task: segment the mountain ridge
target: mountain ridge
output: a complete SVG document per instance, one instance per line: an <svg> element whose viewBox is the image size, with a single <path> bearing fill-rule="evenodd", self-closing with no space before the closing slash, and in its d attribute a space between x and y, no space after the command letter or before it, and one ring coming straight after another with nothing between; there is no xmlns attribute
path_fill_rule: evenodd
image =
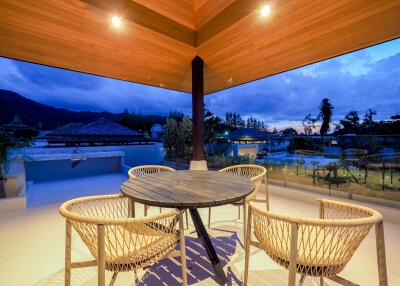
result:
<svg viewBox="0 0 400 286"><path fill-rule="evenodd" d="M58 108L43 104L27 98L13 91L2 89L0 89L0 126L11 122L15 115L19 115L24 123L29 126L37 129L48 130L53 130L69 123L80 123L87 124L103 117L112 120L116 120L120 117L121 113L100 112L86 111L73 111L63 108ZM165 122L165 116L157 115L144 115L144 117L152 120L156 123Z"/></svg>

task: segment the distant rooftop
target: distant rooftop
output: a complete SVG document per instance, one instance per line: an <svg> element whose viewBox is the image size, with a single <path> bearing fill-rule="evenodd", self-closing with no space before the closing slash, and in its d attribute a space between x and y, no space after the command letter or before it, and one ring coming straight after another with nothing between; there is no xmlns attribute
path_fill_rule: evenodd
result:
<svg viewBox="0 0 400 286"><path fill-rule="evenodd" d="M267 136L267 133L250 128L241 128L231 132L230 136L230 140L233 141L258 141L265 140Z"/></svg>
<svg viewBox="0 0 400 286"><path fill-rule="evenodd" d="M81 127L80 134L89 135L101 135L116 136L121 135L130 136L141 135L139 132L132 130L106 118L101 118L89 124L88 124L82 128Z"/></svg>
<svg viewBox="0 0 400 286"><path fill-rule="evenodd" d="M81 129L86 125L82 123L71 123L64 125L46 134L51 136L58 135L67 135L65 134L74 135L79 134Z"/></svg>
<svg viewBox="0 0 400 286"><path fill-rule="evenodd" d="M47 134L46 138L49 144L64 144L69 145L92 144L126 144L139 141L143 138L143 134L123 126L115 122L105 118L101 118L87 125L79 123L70 123L59 128Z"/></svg>
<svg viewBox="0 0 400 286"><path fill-rule="evenodd" d="M2 128L7 129L30 129L32 128L25 124L24 124L20 116L18 115L19 114L15 115L13 119L10 123L2 125Z"/></svg>
<svg viewBox="0 0 400 286"><path fill-rule="evenodd" d="M140 133L123 126L111 120L105 118L101 118L97 120L86 125L81 123L70 123L48 133L49 136L66 135L78 135L82 136L89 135L118 136L122 135L127 136L135 136L140 135Z"/></svg>

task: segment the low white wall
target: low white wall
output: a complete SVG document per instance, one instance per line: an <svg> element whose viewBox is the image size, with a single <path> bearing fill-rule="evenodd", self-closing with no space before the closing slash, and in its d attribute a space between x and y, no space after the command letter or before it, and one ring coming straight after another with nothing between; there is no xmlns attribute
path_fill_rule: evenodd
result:
<svg viewBox="0 0 400 286"><path fill-rule="evenodd" d="M26 198L24 197L15 197L11 198L8 198L0 199L0 216L3 215L19 211L27 209L26 208Z"/></svg>

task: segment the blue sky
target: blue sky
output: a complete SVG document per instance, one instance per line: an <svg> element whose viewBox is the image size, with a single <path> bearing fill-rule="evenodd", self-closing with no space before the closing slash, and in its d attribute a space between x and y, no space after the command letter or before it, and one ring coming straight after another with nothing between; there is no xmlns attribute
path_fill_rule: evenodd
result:
<svg viewBox="0 0 400 286"><path fill-rule="evenodd" d="M297 124L309 113L317 115L319 102L325 97L329 98L334 106L334 120L338 120L351 110L358 110L361 115L370 107L378 112L377 119L385 119L400 112L400 39L386 43L339 57L270 77L212 94L206 97L206 107L221 117L227 112L239 112L243 117L254 116L271 126L284 127ZM12 90L36 101L54 106L75 110L83 110L121 112L124 108L144 114L167 114L172 110L179 110L191 114L191 96L183 93L85 74L27 63L4 58L0 58L0 88Z"/></svg>

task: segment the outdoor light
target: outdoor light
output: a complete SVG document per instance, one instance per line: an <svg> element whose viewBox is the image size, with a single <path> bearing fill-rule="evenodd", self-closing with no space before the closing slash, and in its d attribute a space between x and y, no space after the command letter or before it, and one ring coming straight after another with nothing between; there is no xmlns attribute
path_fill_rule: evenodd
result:
<svg viewBox="0 0 400 286"><path fill-rule="evenodd" d="M121 18L117 16L113 16L111 20L112 21L112 25L116 28L120 28L122 26L122 22Z"/></svg>
<svg viewBox="0 0 400 286"><path fill-rule="evenodd" d="M265 17L269 15L271 11L271 9L270 5L267 4L263 6L260 12L261 14L261 16Z"/></svg>

